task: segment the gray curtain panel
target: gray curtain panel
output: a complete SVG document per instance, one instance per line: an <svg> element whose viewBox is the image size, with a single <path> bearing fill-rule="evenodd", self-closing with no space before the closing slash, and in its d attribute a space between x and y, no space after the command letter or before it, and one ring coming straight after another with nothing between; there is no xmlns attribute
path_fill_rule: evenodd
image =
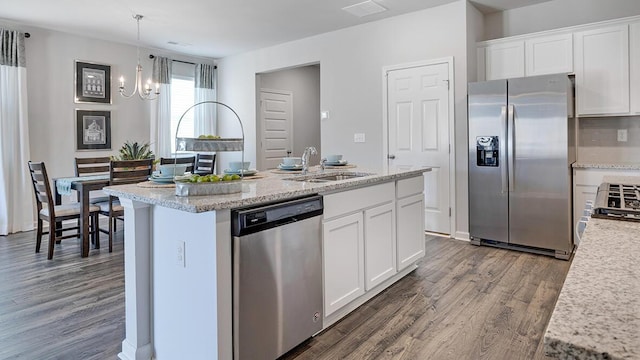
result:
<svg viewBox="0 0 640 360"><path fill-rule="evenodd" d="M205 64L197 64L195 71L195 88L215 89L215 68L213 65Z"/></svg>
<svg viewBox="0 0 640 360"><path fill-rule="evenodd" d="M165 57L155 56L153 63L153 82L163 84L170 84L171 82L172 64L172 60Z"/></svg>
<svg viewBox="0 0 640 360"><path fill-rule="evenodd" d="M25 38L24 33L0 28L0 65L19 67L26 67L25 48Z"/></svg>

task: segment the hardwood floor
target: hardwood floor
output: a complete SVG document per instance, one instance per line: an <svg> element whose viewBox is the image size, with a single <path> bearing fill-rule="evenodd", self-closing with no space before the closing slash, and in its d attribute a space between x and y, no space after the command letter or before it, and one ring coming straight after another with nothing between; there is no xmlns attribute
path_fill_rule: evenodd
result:
<svg viewBox="0 0 640 360"><path fill-rule="evenodd" d="M53 260L47 260L46 249L47 240L43 239L44 251L35 254L35 231L20 233L6 237L0 236L0 359L14 359L37 360L45 359L84 360L117 359L124 336L124 288L123 227L120 222L114 241L114 253L108 253L108 238L104 233L101 237L101 249L91 249L89 258L80 258L80 239L66 239L56 245Z"/></svg>
<svg viewBox="0 0 640 360"><path fill-rule="evenodd" d="M282 359L477 359L544 359L543 344L544 332L570 265L569 262L543 256L485 247L478 247L459 241L427 236L426 249L427 255L419 268L327 330L288 353Z"/></svg>
<svg viewBox="0 0 640 360"><path fill-rule="evenodd" d="M545 328L571 263L547 257L493 248L473 246L465 242L427 236L427 255L419 268L327 330L288 353L282 359L543 359L542 340ZM101 250L92 249L89 258L80 259L78 242L70 238L57 246L53 261L47 261L45 253L35 254L35 232L22 233L0 238L0 359L116 359L124 336L124 291L122 230L121 226L114 242L114 252L109 254L105 245ZM106 235L101 243L106 245Z"/></svg>

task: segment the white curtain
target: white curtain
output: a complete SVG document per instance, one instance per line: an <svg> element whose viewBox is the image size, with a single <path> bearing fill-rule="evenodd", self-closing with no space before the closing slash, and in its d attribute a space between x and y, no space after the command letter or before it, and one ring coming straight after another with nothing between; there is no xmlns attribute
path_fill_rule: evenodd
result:
<svg viewBox="0 0 640 360"><path fill-rule="evenodd" d="M195 94L194 98L196 104L205 101L216 101L215 70L215 66L206 64L197 64L195 71ZM217 124L216 111L218 106L215 104L209 104L194 107L194 136L205 135L213 135L217 134Z"/></svg>
<svg viewBox="0 0 640 360"><path fill-rule="evenodd" d="M154 81L160 84L159 90L160 90L157 100L152 102L150 134L151 143L156 159L163 157L170 157L172 152L176 149L171 149L171 84L172 60L165 57L155 56L153 64L153 73Z"/></svg>
<svg viewBox="0 0 640 360"><path fill-rule="evenodd" d="M1 162L0 171L0 235L5 235L16 232L33 230L34 221L33 190L27 163L30 159L27 105L27 79L25 53L25 34L0 28L0 158Z"/></svg>

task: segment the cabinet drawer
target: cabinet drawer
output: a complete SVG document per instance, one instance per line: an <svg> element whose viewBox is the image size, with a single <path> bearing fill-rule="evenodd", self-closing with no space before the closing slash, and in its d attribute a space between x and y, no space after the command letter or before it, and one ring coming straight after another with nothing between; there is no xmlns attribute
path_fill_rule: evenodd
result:
<svg viewBox="0 0 640 360"><path fill-rule="evenodd" d="M337 216L351 213L356 211L360 211L380 204L393 201L395 194L395 181L381 184L327 195L324 196L324 218L329 219Z"/></svg>
<svg viewBox="0 0 640 360"><path fill-rule="evenodd" d="M424 176L418 176L412 178L400 180L397 183L397 188L396 186L397 194L397 198L402 198L413 195L421 193L424 191Z"/></svg>

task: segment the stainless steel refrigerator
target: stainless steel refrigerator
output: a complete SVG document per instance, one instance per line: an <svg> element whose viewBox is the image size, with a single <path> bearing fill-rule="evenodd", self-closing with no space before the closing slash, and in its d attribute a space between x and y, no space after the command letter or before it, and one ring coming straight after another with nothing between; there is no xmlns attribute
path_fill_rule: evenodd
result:
<svg viewBox="0 0 640 360"><path fill-rule="evenodd" d="M573 86L571 78L565 74L559 74L472 83L468 84L469 182L469 225L471 242L477 245L484 244L552 255L558 258L568 259L573 251L572 220L572 164L575 160L575 125L573 111Z"/></svg>

